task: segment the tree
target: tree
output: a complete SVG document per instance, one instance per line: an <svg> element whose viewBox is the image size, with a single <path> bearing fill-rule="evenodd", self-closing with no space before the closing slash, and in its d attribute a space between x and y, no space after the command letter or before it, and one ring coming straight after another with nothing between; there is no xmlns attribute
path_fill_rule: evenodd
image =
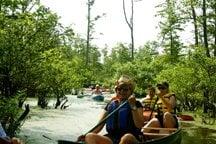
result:
<svg viewBox="0 0 216 144"><path fill-rule="evenodd" d="M166 1L158 6L159 7L163 9L159 11L158 14L161 18L162 19L159 26L161 28L161 32L160 34L162 37L162 41L163 45L165 48L165 52L169 55L170 59L171 62L173 63L177 61L180 55L182 44L179 39L179 32L183 30L181 27L183 20L180 13L176 10L181 9L177 7L179 6L177 2L173 0L166 0Z"/></svg>
<svg viewBox="0 0 216 144"><path fill-rule="evenodd" d="M208 40L207 27L207 22L206 7L206 0L203 0L202 6L203 16L202 17L203 21L202 25L203 23L203 33L204 45L206 52L206 56L209 57L210 57L210 53L208 44Z"/></svg>
<svg viewBox="0 0 216 144"><path fill-rule="evenodd" d="M87 5L88 9L87 18L87 32L86 47L86 66L88 66L90 57L89 56L91 46L90 41L95 38L93 38L94 29L95 21L96 21L102 17L103 16L105 16L105 13L101 14L103 15L98 15L92 19L91 18L92 14L91 16L91 11L93 6L95 2L95 0L88 0Z"/></svg>
<svg viewBox="0 0 216 144"><path fill-rule="evenodd" d="M134 2L135 1L131 0L131 14L130 21L128 20L126 12L125 4L125 0L123 0L123 9L125 20L130 30L131 40L131 58L133 61L134 57L134 24L133 20L134 14Z"/></svg>

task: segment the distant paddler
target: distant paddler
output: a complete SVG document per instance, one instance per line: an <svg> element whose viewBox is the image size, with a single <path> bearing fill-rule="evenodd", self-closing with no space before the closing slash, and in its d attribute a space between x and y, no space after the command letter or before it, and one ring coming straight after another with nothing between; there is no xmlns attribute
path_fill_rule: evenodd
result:
<svg viewBox="0 0 216 144"><path fill-rule="evenodd" d="M102 92L99 85L98 84L94 87L96 88L92 91L92 95L102 95Z"/></svg>

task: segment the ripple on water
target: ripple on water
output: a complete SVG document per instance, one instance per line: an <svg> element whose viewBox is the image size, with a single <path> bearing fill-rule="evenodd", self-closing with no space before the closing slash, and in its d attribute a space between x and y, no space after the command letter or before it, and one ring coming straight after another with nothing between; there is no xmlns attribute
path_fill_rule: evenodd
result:
<svg viewBox="0 0 216 144"><path fill-rule="evenodd" d="M189 144L193 143L200 144L216 144L216 136L215 134L216 130L211 129L202 127L194 127L196 126L192 123L191 122L188 126L188 122L186 125L183 125L183 134L182 132L183 136L182 143L180 144ZM184 127L185 126L187 127Z"/></svg>

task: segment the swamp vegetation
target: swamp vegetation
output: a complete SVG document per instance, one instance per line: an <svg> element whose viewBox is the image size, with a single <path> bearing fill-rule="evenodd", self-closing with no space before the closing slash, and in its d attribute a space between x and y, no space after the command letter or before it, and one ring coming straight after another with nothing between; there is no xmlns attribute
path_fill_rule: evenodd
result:
<svg viewBox="0 0 216 144"><path fill-rule="evenodd" d="M202 123L207 126L215 124L216 104L216 0L167 0L161 1L156 8L158 11L157 15L160 19L158 26L160 30L159 38L154 41L147 42L137 48L131 49L131 43L120 43L111 48L94 46L91 41L94 37L94 27L99 17L95 18L89 17L89 38L85 39L73 30L73 26L67 27L63 26L59 21L59 17L48 8L42 5L39 0L0 0L0 109L0 119L8 135L13 136L17 134L22 127L23 122L31 111L28 105L24 105L27 98L33 98L37 99L37 105L44 111L46 111L50 98L54 99L53 109L59 109L65 95L71 93L71 89L78 90L95 84L99 84L103 87L113 91L115 79L122 74L127 74L134 78L136 83L135 96L144 98L146 89L148 84L156 84L164 80L169 82L171 90L176 93L179 111L188 111L193 113L198 111L197 116L202 118ZM192 42L189 43L182 40L181 33L188 32L191 36ZM89 0L88 4L92 10L94 7L94 0ZM185 30L188 25L191 32Z"/></svg>

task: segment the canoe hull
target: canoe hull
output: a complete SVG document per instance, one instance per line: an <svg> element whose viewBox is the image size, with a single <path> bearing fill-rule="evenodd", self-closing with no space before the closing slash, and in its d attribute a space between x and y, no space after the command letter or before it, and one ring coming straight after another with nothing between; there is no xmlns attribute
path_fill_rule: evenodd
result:
<svg viewBox="0 0 216 144"><path fill-rule="evenodd" d="M92 99L96 101L104 101L104 96L102 95L95 95L97 96L93 96Z"/></svg>
<svg viewBox="0 0 216 144"><path fill-rule="evenodd" d="M145 141L147 142L139 143L142 144L181 144L182 137L181 133L181 129L178 129L177 131L172 134L168 136L156 139ZM62 140L58 140L58 144L84 144L84 142L77 142Z"/></svg>
<svg viewBox="0 0 216 144"><path fill-rule="evenodd" d="M181 130L182 129L178 129L177 131L168 136L156 139L151 140L147 140L147 141L140 144L181 144L182 137Z"/></svg>
<svg viewBox="0 0 216 144"><path fill-rule="evenodd" d="M58 144L86 144L83 142L76 142L64 140L58 140Z"/></svg>

